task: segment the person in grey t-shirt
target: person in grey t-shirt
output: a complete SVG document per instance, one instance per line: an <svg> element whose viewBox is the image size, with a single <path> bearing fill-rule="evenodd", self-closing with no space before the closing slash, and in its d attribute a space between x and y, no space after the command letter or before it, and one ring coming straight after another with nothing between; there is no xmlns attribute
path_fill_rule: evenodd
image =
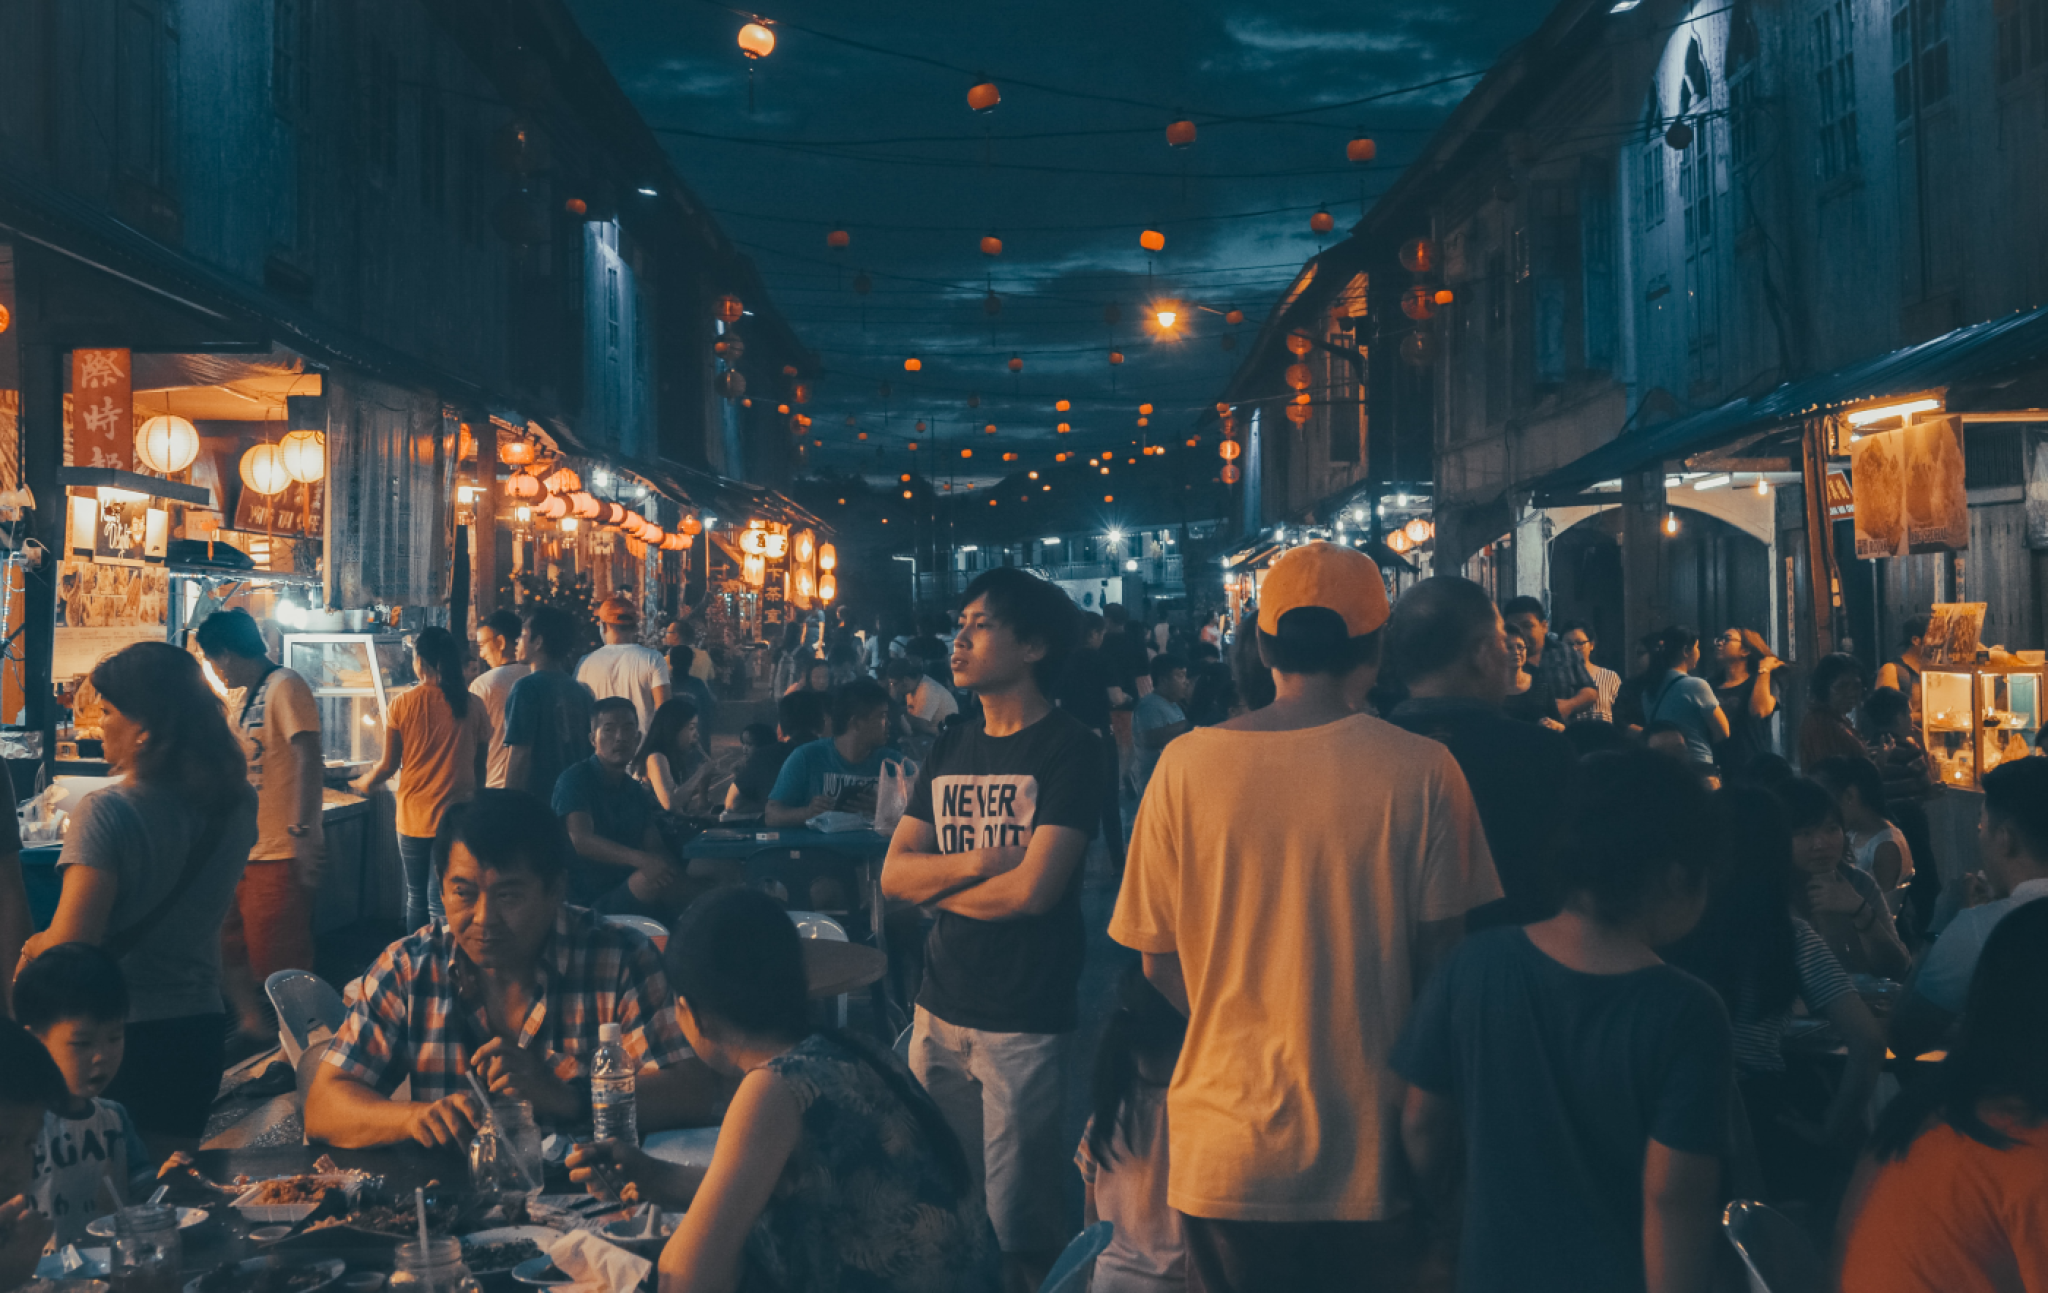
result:
<svg viewBox="0 0 2048 1293"><path fill-rule="evenodd" d="M28 940L25 961L54 946L77 941L102 946L119 961L130 998L125 1064L105 1095L124 1104L157 1153L197 1145L224 1069L225 1014L220 984L220 932L256 834L256 798L247 783L242 749L192 655L166 643L136 643L100 661L89 678L104 705L105 758L125 780L88 795L74 811L58 866L63 892L49 928Z"/></svg>

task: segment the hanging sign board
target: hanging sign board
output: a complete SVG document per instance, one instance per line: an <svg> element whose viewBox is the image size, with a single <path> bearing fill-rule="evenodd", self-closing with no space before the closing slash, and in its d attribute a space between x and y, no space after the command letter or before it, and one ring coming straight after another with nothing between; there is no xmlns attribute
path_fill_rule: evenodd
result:
<svg viewBox="0 0 2048 1293"><path fill-rule="evenodd" d="M1830 520L1850 519L1855 513L1855 500L1848 477L1839 471L1829 471L1825 484L1825 496Z"/></svg>
<svg viewBox="0 0 2048 1293"><path fill-rule="evenodd" d="M265 496L245 486L241 491L232 528L245 532L299 534L319 536L324 532L324 481L304 485L295 483L274 496Z"/></svg>
<svg viewBox="0 0 2048 1293"><path fill-rule="evenodd" d="M1969 545L1969 522L1963 447L1963 419L1957 415L1917 419L1901 433L1906 443L1906 503L1909 549L1915 553L1966 550Z"/></svg>
<svg viewBox="0 0 2048 1293"><path fill-rule="evenodd" d="M131 376L131 355L127 349L75 349L72 353L72 466L134 471Z"/></svg>
<svg viewBox="0 0 2048 1293"><path fill-rule="evenodd" d="M1850 446L1853 480L1853 508L1856 558L1867 560L1908 555L1906 510L1906 450L1904 432L1888 432L1863 436ZM1831 504L1835 474L1829 474Z"/></svg>

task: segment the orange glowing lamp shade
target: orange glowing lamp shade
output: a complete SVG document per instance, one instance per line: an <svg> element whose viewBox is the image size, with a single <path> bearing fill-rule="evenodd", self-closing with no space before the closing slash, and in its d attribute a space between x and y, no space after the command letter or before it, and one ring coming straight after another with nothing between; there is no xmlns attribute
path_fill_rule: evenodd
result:
<svg viewBox="0 0 2048 1293"><path fill-rule="evenodd" d="M1298 356L1306 356L1313 348L1313 343L1310 337L1303 333L1293 332L1288 335L1287 344L1289 351Z"/></svg>
<svg viewBox="0 0 2048 1293"><path fill-rule="evenodd" d="M1412 273L1429 273L1437 267L1436 249L1431 241L1425 238L1416 238L1410 240L1399 249L1398 258L1402 267Z"/></svg>
<svg viewBox="0 0 2048 1293"><path fill-rule="evenodd" d="M836 228L829 231L826 236L826 242L829 249L836 250L843 250L849 246L851 241L849 231L842 228Z"/></svg>
<svg viewBox="0 0 2048 1293"><path fill-rule="evenodd" d="M982 236L979 242L979 246L982 253L992 257L1001 255L1003 248L1003 241L997 236L991 234Z"/></svg>
<svg viewBox="0 0 2048 1293"><path fill-rule="evenodd" d="M1066 399L1056 400L1055 407L1056 412L1066 412L1070 410L1071 406L1071 402Z"/></svg>
<svg viewBox="0 0 2048 1293"><path fill-rule="evenodd" d="M759 555L746 555L743 559L742 569L744 582L756 588L763 586L766 579L766 559Z"/></svg>
<svg viewBox="0 0 2048 1293"><path fill-rule="evenodd" d="M184 469L197 459L201 440L196 427L186 418L165 414L148 418L136 430L134 440L137 455L145 465L155 471L168 475Z"/></svg>
<svg viewBox="0 0 2048 1293"><path fill-rule="evenodd" d="M532 464L537 459L537 448L533 441L522 438L503 438L498 441L497 453L499 461L507 466L522 467Z"/></svg>
<svg viewBox="0 0 2048 1293"><path fill-rule="evenodd" d="M973 450L969 448L964 448L960 450L961 459L971 459L973 455Z"/></svg>
<svg viewBox="0 0 2048 1293"><path fill-rule="evenodd" d="M1413 543L1402 530L1397 530L1388 535L1386 542L1388 547L1397 554L1404 553L1413 547Z"/></svg>
<svg viewBox="0 0 2048 1293"><path fill-rule="evenodd" d="M1140 427L1145 427L1149 426L1150 418L1141 416L1136 420L1136 424Z"/></svg>
<svg viewBox="0 0 2048 1293"><path fill-rule="evenodd" d="M1299 406L1306 406L1310 404L1312 400L1311 396L1307 391L1303 391L1296 394L1294 398L1294 403Z"/></svg>
<svg viewBox="0 0 2048 1293"><path fill-rule="evenodd" d="M572 215L580 217L588 213L588 203L583 199L575 197L567 198L563 205L566 212Z"/></svg>
<svg viewBox="0 0 2048 1293"><path fill-rule="evenodd" d="M534 510L544 519L558 521L568 517L570 512L569 498L561 495L549 495L535 505Z"/></svg>
<svg viewBox="0 0 2048 1293"><path fill-rule="evenodd" d="M1242 447L1239 443L1233 440L1225 440L1219 443L1219 456L1226 461L1231 461L1236 459L1241 455Z"/></svg>
<svg viewBox="0 0 2048 1293"><path fill-rule="evenodd" d="M794 403L801 405L809 402L811 395L811 388L808 383L798 382L792 388L791 392Z"/></svg>
<svg viewBox="0 0 2048 1293"><path fill-rule="evenodd" d="M1220 470L1220 478L1224 484L1236 484L1241 478L1241 469L1234 464L1227 464Z"/></svg>
<svg viewBox="0 0 2048 1293"><path fill-rule="evenodd" d="M670 533L663 538L659 545L663 551L683 551L689 547L690 541L686 535L675 533Z"/></svg>
<svg viewBox="0 0 2048 1293"><path fill-rule="evenodd" d="M992 436L997 434L997 426L993 423L989 423L984 426L984 434Z"/></svg>
<svg viewBox="0 0 2048 1293"><path fill-rule="evenodd" d="M1428 520L1421 518L1414 518L1403 528L1406 535L1410 540L1417 544L1424 542L1433 536L1433 526Z"/></svg>
<svg viewBox="0 0 2048 1293"><path fill-rule="evenodd" d="M1436 305L1441 306L1452 304L1455 298L1453 292L1449 289L1439 289L1434 294L1433 300Z"/></svg>
<svg viewBox="0 0 2048 1293"><path fill-rule="evenodd" d="M1138 409L1139 415L1150 416L1154 411L1154 406L1150 403L1141 403Z"/></svg>
<svg viewBox="0 0 2048 1293"><path fill-rule="evenodd" d="M909 489L902 490L902 497L907 500L913 499L914 495L913 490Z"/></svg>
<svg viewBox="0 0 2048 1293"><path fill-rule="evenodd" d="M1233 308L1225 313L1225 322L1230 325L1238 325L1243 323L1245 317L1242 310Z"/></svg>
<svg viewBox="0 0 2048 1293"><path fill-rule="evenodd" d="M836 549L834 545L827 543L819 546L817 553L818 564L820 571L829 572L836 569L837 561Z"/></svg>
<svg viewBox="0 0 2048 1293"><path fill-rule="evenodd" d="M728 324L736 324L745 316L743 301L735 295L729 293L720 296L716 303L716 317Z"/></svg>
<svg viewBox="0 0 2048 1293"><path fill-rule="evenodd" d="M1114 503L1114 496L1107 494L1103 496L1103 501L1106 503Z"/></svg>
<svg viewBox="0 0 2048 1293"><path fill-rule="evenodd" d="M777 405L777 413L784 416L791 414L791 406L785 403Z"/></svg>
<svg viewBox="0 0 2048 1293"><path fill-rule="evenodd" d="M815 537L811 531L805 530L797 533L794 539L793 548L795 561L802 565L809 565L816 554L816 546Z"/></svg>
<svg viewBox="0 0 2048 1293"><path fill-rule="evenodd" d="M1166 130L1167 143L1171 147L1186 147L1196 143L1197 127L1191 120L1181 119L1170 123Z"/></svg>
<svg viewBox="0 0 2048 1293"><path fill-rule="evenodd" d="M1060 452L1055 454L1055 462L1064 462L1069 456L1069 454L1065 452Z"/></svg>
<svg viewBox="0 0 2048 1293"><path fill-rule="evenodd" d="M1008 462L1017 461L1018 455L1014 452L1005 452L1002 456L1002 461Z"/></svg>
<svg viewBox="0 0 2048 1293"><path fill-rule="evenodd" d="M737 40L740 50L748 59L760 59L768 56L775 47L776 37L770 28L758 22L749 22L740 29Z"/></svg>
<svg viewBox="0 0 2048 1293"><path fill-rule="evenodd" d="M750 527L740 535L739 545L744 553L750 555L765 555L765 532L758 528Z"/></svg>
<svg viewBox="0 0 2048 1293"><path fill-rule="evenodd" d="M795 594L800 598L807 599L813 595L814 584L808 569L799 569L796 573L793 581Z"/></svg>
<svg viewBox="0 0 2048 1293"><path fill-rule="evenodd" d="M1419 285L1408 289L1401 298L1400 306L1403 314L1412 320L1419 321L1426 320L1433 316L1436 310L1435 293L1430 289Z"/></svg>
<svg viewBox="0 0 2048 1293"><path fill-rule="evenodd" d="M918 449L918 442L914 441L910 441L907 447L910 452L915 453Z"/></svg>
<svg viewBox="0 0 2048 1293"><path fill-rule="evenodd" d="M967 93L967 101L971 110L980 113L985 113L994 109L1001 101L1000 89L992 82L981 82L971 87Z"/></svg>
<svg viewBox="0 0 2048 1293"><path fill-rule="evenodd" d="M922 366L921 359L914 357L909 357L904 360L903 368L909 372L916 372L921 370Z"/></svg>
<svg viewBox="0 0 2048 1293"><path fill-rule="evenodd" d="M1307 364L1296 363L1291 365L1286 369L1285 378L1289 386L1299 391L1304 390L1312 383L1312 372Z"/></svg>
<svg viewBox="0 0 2048 1293"><path fill-rule="evenodd" d="M1347 142L1346 149L1347 160L1355 164L1365 164L1375 160L1377 151L1376 143L1371 137L1353 137Z"/></svg>
<svg viewBox="0 0 2048 1293"><path fill-rule="evenodd" d="M577 491L569 494L570 515L580 519L594 519L601 514L602 506L596 498L587 492Z"/></svg>
<svg viewBox="0 0 2048 1293"><path fill-rule="evenodd" d="M1014 354L1007 361L1007 366L1010 371L1015 372L1021 372L1024 366L1021 356Z"/></svg>
<svg viewBox="0 0 2048 1293"><path fill-rule="evenodd" d="M1060 422L1056 424L1056 433L1061 434L1067 434L1071 432L1071 424L1067 422Z"/></svg>
<svg viewBox="0 0 2048 1293"><path fill-rule="evenodd" d="M627 514L626 510L621 504L611 501L600 501L598 514L595 518L601 524L609 526L624 526Z"/></svg>
<svg viewBox="0 0 2048 1293"><path fill-rule="evenodd" d="M266 443L255 445L243 455L240 464L240 476L246 487L261 495L270 496L279 493L292 483L292 478L284 463L282 453L276 445Z"/></svg>
<svg viewBox="0 0 2048 1293"><path fill-rule="evenodd" d="M679 523L679 527L685 536L695 536L702 531L702 523L698 516L691 514L686 514Z"/></svg>
<svg viewBox="0 0 2048 1293"><path fill-rule="evenodd" d="M818 581L817 594L820 600L830 602L835 599L838 591L836 577L829 573L822 576Z"/></svg>
<svg viewBox="0 0 2048 1293"><path fill-rule="evenodd" d="M1108 361L1112 366L1120 366L1124 361L1124 354L1119 351L1113 350L1109 352Z"/></svg>
<svg viewBox="0 0 2048 1293"><path fill-rule="evenodd" d="M1165 236L1161 231L1147 229L1141 232L1139 241L1141 248L1153 252L1158 252L1163 250L1165 243Z"/></svg>
<svg viewBox="0 0 2048 1293"><path fill-rule="evenodd" d="M763 540L764 555L772 559L780 559L786 555L789 545L789 536L782 532L767 532Z"/></svg>
<svg viewBox="0 0 2048 1293"><path fill-rule="evenodd" d="M1329 234L1334 228L1334 218L1327 209L1319 209L1310 217L1310 227L1315 234Z"/></svg>
<svg viewBox="0 0 2048 1293"><path fill-rule="evenodd" d="M531 503L538 501L546 495L547 491L540 481L531 475L523 472L516 473L508 478L504 487L506 496L514 501Z"/></svg>
<svg viewBox="0 0 2048 1293"><path fill-rule="evenodd" d="M1308 406L1299 404L1287 405L1286 414L1290 421L1298 425L1304 424L1309 419L1311 411Z"/></svg>

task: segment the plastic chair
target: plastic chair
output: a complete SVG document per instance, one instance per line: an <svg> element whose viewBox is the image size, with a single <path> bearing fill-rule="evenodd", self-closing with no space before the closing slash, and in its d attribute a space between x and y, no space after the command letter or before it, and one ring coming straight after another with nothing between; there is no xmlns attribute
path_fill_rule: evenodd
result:
<svg viewBox="0 0 2048 1293"><path fill-rule="evenodd" d="M1088 1287L1092 1263L1109 1246L1114 1234L1114 1223L1104 1220L1084 1229L1071 1241L1051 1268L1040 1288L1040 1293L1080 1293Z"/></svg>
<svg viewBox="0 0 2048 1293"><path fill-rule="evenodd" d="M288 1063L295 1065L309 1046L338 1030L346 1014L343 998L333 987L317 976L303 970L288 969L275 972L266 980L265 989L278 1017L280 1046Z"/></svg>
<svg viewBox="0 0 2048 1293"><path fill-rule="evenodd" d="M630 914L601 914L601 919L606 923L634 930L651 940L658 951L665 951L670 931L659 922L647 917Z"/></svg>
<svg viewBox="0 0 2048 1293"><path fill-rule="evenodd" d="M1724 1234L1744 1263L1751 1293L1826 1293L1829 1287L1825 1262L1806 1233L1787 1216L1760 1202L1738 1199L1727 1206L1723 1219Z"/></svg>
<svg viewBox="0 0 2048 1293"><path fill-rule="evenodd" d="M800 938L828 941L849 942L846 930L839 922L821 913L791 910L788 915L797 928ZM842 994L836 998L837 1025L841 1028L846 1027L848 1015L848 997Z"/></svg>

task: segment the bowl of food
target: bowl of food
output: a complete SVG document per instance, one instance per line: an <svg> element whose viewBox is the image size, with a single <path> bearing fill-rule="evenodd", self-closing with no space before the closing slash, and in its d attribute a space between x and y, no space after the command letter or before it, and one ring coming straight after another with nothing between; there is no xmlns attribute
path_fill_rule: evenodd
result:
<svg viewBox="0 0 2048 1293"><path fill-rule="evenodd" d="M539 1226L523 1225L481 1230L461 1238L464 1265L478 1278L511 1273L517 1267L537 1257L545 1256L554 1242L563 1236L561 1231Z"/></svg>
<svg viewBox="0 0 2048 1293"><path fill-rule="evenodd" d="M361 1178L337 1173L290 1176L256 1182L230 1202L247 1221L256 1224L299 1223L319 1208L329 1191L340 1191L352 1205Z"/></svg>

